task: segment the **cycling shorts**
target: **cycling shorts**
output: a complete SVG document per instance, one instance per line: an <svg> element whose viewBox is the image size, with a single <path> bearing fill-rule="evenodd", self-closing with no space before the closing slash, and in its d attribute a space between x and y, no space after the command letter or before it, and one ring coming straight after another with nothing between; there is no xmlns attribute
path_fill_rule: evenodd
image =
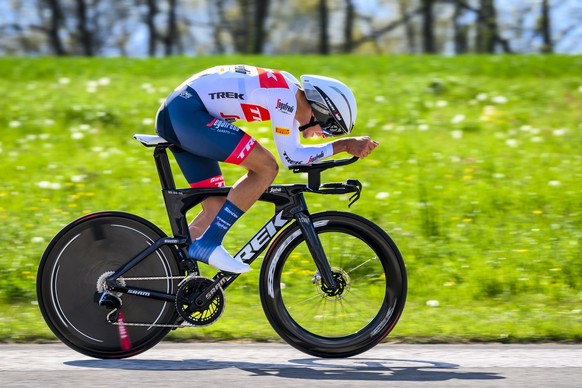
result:
<svg viewBox="0 0 582 388"><path fill-rule="evenodd" d="M156 119L156 133L174 145L170 147L182 172L191 187L199 188L216 187L224 186L224 180L218 161L234 164L241 164L256 144L255 140L241 129L227 121L214 117L208 113L196 91L187 85L171 94L162 105L158 111Z"/></svg>

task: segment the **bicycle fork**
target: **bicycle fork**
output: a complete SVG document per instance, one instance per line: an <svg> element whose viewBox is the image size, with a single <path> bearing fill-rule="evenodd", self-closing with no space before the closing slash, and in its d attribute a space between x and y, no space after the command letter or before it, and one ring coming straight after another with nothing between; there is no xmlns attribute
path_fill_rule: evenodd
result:
<svg viewBox="0 0 582 388"><path fill-rule="evenodd" d="M295 214L294 216L297 221L305 239L307 246L325 286L332 291L337 289L339 285L334 276L333 275L332 269L328 261L312 220L310 216L306 210L302 210Z"/></svg>

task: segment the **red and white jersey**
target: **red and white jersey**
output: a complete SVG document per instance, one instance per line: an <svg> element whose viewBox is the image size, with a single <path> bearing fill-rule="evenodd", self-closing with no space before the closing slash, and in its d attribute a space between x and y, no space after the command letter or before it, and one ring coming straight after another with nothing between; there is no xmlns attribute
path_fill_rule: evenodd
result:
<svg viewBox="0 0 582 388"><path fill-rule="evenodd" d="M303 147L300 143L299 123L295 120L295 116L297 108L296 93L300 86L299 81L287 72L244 65L231 65L229 66L217 66L194 75L177 88L177 90L187 85L194 89L198 94L207 110L212 116L232 122L237 121L271 121L272 131L276 146L282 162L286 166L309 163L333 155L333 149L331 143Z"/></svg>

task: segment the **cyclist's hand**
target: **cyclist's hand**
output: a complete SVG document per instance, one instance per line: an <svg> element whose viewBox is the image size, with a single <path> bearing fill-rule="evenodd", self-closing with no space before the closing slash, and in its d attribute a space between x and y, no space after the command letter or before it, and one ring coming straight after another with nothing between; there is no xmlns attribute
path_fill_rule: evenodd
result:
<svg viewBox="0 0 582 388"><path fill-rule="evenodd" d="M373 140L367 136L362 136L358 137L346 138L346 147L345 151L351 155L356 156L360 158L364 158L368 156L379 144L378 142Z"/></svg>

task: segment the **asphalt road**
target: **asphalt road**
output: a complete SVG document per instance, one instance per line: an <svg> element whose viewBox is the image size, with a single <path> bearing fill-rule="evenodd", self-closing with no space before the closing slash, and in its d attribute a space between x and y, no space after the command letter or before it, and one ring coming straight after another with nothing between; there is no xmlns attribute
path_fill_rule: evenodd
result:
<svg viewBox="0 0 582 388"><path fill-rule="evenodd" d="M32 345L0 345L0 387L140 387L221 387L225 386L274 387L350 387L371 386L394 387L531 387L557 388L562 387L582 387L582 345L412 345L382 344L364 354L348 359L321 359L308 356L284 344L191 343L187 344L161 343L152 349L133 358L122 360L98 360L81 355L60 344Z"/></svg>

